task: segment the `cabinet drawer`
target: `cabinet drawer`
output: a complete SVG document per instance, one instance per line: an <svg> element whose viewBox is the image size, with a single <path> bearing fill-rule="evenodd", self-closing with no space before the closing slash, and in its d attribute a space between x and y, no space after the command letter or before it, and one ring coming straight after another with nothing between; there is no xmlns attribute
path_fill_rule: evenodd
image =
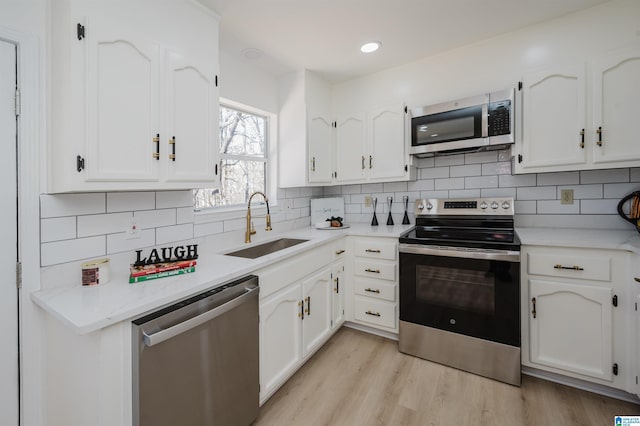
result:
<svg viewBox="0 0 640 426"><path fill-rule="evenodd" d="M371 298L356 296L354 300L354 316L356 320L380 326L391 328L396 328L396 304L394 303L376 300Z"/></svg>
<svg viewBox="0 0 640 426"><path fill-rule="evenodd" d="M356 275L372 278L394 281L396 280L396 265L393 263L379 262L371 261L364 259L356 259L354 262L354 271Z"/></svg>
<svg viewBox="0 0 640 426"><path fill-rule="evenodd" d="M370 280L354 279L354 290L356 294L375 298L395 302L396 298L396 284L378 280Z"/></svg>
<svg viewBox="0 0 640 426"><path fill-rule="evenodd" d="M532 252L527 254L527 271L529 275L539 275L601 281L611 282L611 257L605 255L599 256L589 255L583 256L560 253L556 254L547 254Z"/></svg>
<svg viewBox="0 0 640 426"><path fill-rule="evenodd" d="M379 239L363 239L355 241L355 251L354 255L360 257L374 258L391 260L395 260L397 256L397 240L392 240L388 241Z"/></svg>

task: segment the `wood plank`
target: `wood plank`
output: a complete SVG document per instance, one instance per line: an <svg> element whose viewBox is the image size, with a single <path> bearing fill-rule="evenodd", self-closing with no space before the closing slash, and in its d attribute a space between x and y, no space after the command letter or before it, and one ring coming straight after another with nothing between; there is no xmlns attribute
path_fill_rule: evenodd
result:
<svg viewBox="0 0 640 426"><path fill-rule="evenodd" d="M640 406L524 375L521 388L510 385L400 353L396 342L380 337L343 327L262 407L255 425L284 425L293 424L316 425L437 425L441 426L480 425L493 426L604 425L613 424L614 415L640 415Z"/></svg>

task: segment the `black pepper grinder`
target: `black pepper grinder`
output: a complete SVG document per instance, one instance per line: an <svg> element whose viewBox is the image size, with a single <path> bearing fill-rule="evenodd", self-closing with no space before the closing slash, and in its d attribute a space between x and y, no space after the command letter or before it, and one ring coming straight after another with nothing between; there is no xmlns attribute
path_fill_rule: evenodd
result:
<svg viewBox="0 0 640 426"><path fill-rule="evenodd" d="M378 226L378 221L376 215L377 198L373 198L372 202L373 208L373 216L371 226Z"/></svg>
<svg viewBox="0 0 640 426"><path fill-rule="evenodd" d="M392 205L393 199L392 197L387 197L388 207L389 212L387 222L386 224L390 226L393 226L394 224L391 212Z"/></svg>
<svg viewBox="0 0 640 426"><path fill-rule="evenodd" d="M409 197L407 196L403 196L404 207L405 211L404 210L404 215L402 223L403 225L407 225L411 223L410 222L408 215L408 207Z"/></svg>

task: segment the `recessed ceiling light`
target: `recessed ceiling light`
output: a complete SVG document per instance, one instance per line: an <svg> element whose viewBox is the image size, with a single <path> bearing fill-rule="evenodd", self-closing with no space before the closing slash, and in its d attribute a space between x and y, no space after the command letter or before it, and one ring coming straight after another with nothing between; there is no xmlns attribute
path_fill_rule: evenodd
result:
<svg viewBox="0 0 640 426"><path fill-rule="evenodd" d="M255 60L259 59L263 56L264 52L259 49L250 47L251 48L247 48L243 49L241 53L242 53L245 58L251 60Z"/></svg>
<svg viewBox="0 0 640 426"><path fill-rule="evenodd" d="M377 41L373 42L369 42L362 45L360 49L362 53L371 53L376 51L381 47L382 43Z"/></svg>

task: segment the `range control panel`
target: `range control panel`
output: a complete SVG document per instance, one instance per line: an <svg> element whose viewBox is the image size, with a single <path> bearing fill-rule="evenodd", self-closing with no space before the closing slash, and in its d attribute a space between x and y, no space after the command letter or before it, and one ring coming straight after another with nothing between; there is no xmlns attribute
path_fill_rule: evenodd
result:
<svg viewBox="0 0 640 426"><path fill-rule="evenodd" d="M414 211L416 216L421 215L507 215L514 216L513 198L479 198L475 199L416 199Z"/></svg>

